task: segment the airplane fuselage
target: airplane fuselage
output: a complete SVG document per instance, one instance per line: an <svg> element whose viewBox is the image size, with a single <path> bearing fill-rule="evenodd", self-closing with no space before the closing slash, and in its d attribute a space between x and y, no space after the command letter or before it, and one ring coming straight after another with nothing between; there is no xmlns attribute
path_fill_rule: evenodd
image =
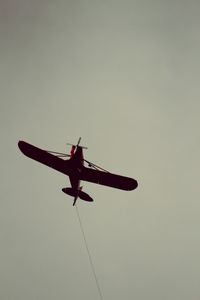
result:
<svg viewBox="0 0 200 300"><path fill-rule="evenodd" d="M86 201L93 201L93 199L87 194L83 192L82 191L82 187L80 187L80 176L84 167L84 162L83 151L82 147L78 146L77 146L75 151L73 155L70 157L69 162L71 165L71 171L69 175L69 177L71 185L72 188L63 188L62 191L67 194L71 196L74 196L74 200L73 204L74 206L76 202L78 198L78 197Z"/></svg>

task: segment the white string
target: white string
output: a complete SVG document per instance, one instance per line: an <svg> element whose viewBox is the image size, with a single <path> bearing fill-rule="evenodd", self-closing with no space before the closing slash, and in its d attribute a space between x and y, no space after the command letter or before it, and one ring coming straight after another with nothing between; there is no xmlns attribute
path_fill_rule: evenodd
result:
<svg viewBox="0 0 200 300"><path fill-rule="evenodd" d="M97 276L95 270L94 264L93 264L91 255L88 245L85 234L82 223L80 217L80 216L77 205L75 204L77 215L79 222L80 227L82 232L85 245L88 255L88 256L90 263L92 271L96 284L99 294L100 299L103 300L102 292L101 291Z"/></svg>

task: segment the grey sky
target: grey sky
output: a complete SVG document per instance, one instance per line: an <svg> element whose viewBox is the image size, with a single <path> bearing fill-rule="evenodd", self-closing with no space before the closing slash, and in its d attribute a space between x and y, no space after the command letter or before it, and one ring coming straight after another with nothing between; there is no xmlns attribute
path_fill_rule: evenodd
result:
<svg viewBox="0 0 200 300"><path fill-rule="evenodd" d="M200 249L199 226L199 137L200 89L199 85L200 51L199 25L200 1L88 1L60 1L2 0L0 4L1 94L0 126L1 138L0 241L1 245L0 258L0 298L4 300L99 299L81 234L72 200L62 193L61 189L69 184L68 178L23 156L17 147L18 140L23 139L44 149L67 151L66 142L76 142L79 136L89 149L85 151L85 157L112 172L133 177L139 181L139 189L130 193L84 183L84 188L96 201L92 204L77 202L104 299L171 300L198 300L200 296L199 279L200 270L199 255Z"/></svg>

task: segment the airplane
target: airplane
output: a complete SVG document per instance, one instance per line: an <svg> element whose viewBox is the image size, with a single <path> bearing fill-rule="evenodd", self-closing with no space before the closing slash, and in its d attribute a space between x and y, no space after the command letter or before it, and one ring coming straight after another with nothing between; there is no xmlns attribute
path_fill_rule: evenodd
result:
<svg viewBox="0 0 200 300"><path fill-rule="evenodd" d="M18 146L22 153L28 157L39 162L64 174L69 176L71 187L62 188L62 191L66 194L74 197L73 206L75 205L78 198L79 198L85 201L92 202L93 200L88 194L82 191L82 186L80 186L80 181L85 181L110 187L128 191L136 189L138 185L137 181L135 179L111 173L100 167L90 162L84 158L83 153L83 149L88 149L85 147L80 145L81 138L80 137L76 145L72 144L67 144L72 146L71 147L70 155L58 152L46 150L41 149L31 144L21 140L18 142ZM88 167L85 167L84 162L88 163ZM67 157L70 159L63 159Z"/></svg>

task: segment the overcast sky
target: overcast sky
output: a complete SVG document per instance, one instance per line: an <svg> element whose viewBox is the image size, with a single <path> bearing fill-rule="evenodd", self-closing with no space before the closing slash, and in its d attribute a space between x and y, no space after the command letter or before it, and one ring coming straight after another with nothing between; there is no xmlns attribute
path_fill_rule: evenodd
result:
<svg viewBox="0 0 200 300"><path fill-rule="evenodd" d="M120 0L82 0L76 1L0 0L0 40L1 80L0 121L1 143L0 153L1 177L0 202L0 300L60 300L99 299L98 291L93 277L75 209L72 205L72 199L60 190L70 184L68 178L24 156L17 147L18 140L22 139L44 149L69 152L66 142L75 143L81 135L83 144L89 148L84 152L86 158L112 172L137 179L140 185L136 191L127 192L83 182L83 189L96 200L92 203L78 201L78 207L102 293L103 299L128 300L200 300L200 263L199 259L200 247L199 229L200 225L199 183L200 107L200 58L200 1L174 1L148 0L136 1Z"/></svg>

